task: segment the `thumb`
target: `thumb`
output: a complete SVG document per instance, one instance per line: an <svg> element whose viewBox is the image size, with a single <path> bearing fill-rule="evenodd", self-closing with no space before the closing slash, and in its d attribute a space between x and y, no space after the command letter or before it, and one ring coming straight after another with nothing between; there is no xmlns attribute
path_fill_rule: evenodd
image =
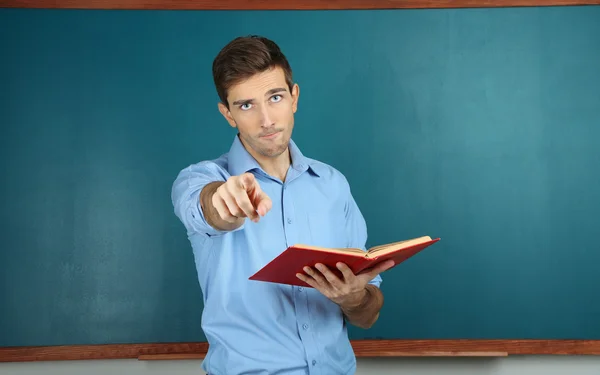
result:
<svg viewBox="0 0 600 375"><path fill-rule="evenodd" d="M257 211L260 216L265 216L268 211L272 208L272 202L270 198L267 194L261 191L258 195L255 203Z"/></svg>
<svg viewBox="0 0 600 375"><path fill-rule="evenodd" d="M367 282L373 279L379 274L392 268L396 265L395 261L390 259L391 260L383 261L378 263L374 266L366 269L360 272L357 276L365 278Z"/></svg>

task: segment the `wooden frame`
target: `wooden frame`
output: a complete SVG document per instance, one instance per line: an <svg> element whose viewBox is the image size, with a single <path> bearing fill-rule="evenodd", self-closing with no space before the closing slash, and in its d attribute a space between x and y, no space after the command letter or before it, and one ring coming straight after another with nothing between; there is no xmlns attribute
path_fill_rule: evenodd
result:
<svg viewBox="0 0 600 375"><path fill-rule="evenodd" d="M367 9L404 9L427 8L466 8L499 7L550 6L587 5L600 5L600 0L445 0L292 0L281 1L255 0L118 0L0 0L0 8L59 8L82 9L159 9L212 10L314 10Z"/></svg>
<svg viewBox="0 0 600 375"><path fill-rule="evenodd" d="M536 354L555 355L600 355L600 340L468 340L353 340L352 345L357 357L504 357L510 355L532 355ZM90 345L74 346L8 347L0 348L0 362L16 362L104 359L172 360L179 359L203 359L209 346L206 342L194 343L133 344Z"/></svg>
<svg viewBox="0 0 600 375"><path fill-rule="evenodd" d="M396 9L451 8L470 8L599 5L600 0L385 0L290 0L278 2L263 0L85 0L0 0L0 8L97 9L127 9L212 10L291 10ZM357 357L444 356L500 356L538 354L561 355L600 355L600 340L354 340L352 344ZM167 343L163 344L124 344L26 347L0 347L0 362L136 358L142 360L177 359L200 359L205 356L208 348L208 343Z"/></svg>

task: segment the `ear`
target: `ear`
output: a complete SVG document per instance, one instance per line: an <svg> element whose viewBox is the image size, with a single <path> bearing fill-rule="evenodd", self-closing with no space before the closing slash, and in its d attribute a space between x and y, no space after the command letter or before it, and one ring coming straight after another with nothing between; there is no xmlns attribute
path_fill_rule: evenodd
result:
<svg viewBox="0 0 600 375"><path fill-rule="evenodd" d="M228 108L221 102L218 103L218 108L220 112L230 125L232 127L237 127L237 125L230 112Z"/></svg>
<svg viewBox="0 0 600 375"><path fill-rule="evenodd" d="M292 91L291 93L292 97L292 101L293 113L296 113L298 104L298 101L300 93L299 85L298 84L294 84L293 88L292 86Z"/></svg>

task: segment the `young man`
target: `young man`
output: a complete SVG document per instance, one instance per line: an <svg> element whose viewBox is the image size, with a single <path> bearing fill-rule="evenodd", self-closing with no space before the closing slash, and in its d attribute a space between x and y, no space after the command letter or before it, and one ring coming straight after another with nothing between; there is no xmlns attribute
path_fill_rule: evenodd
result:
<svg viewBox="0 0 600 375"><path fill-rule="evenodd" d="M250 36L235 39L222 49L213 62L213 77L220 100L217 107L227 122L238 131L228 152L213 160L200 162L181 170L173 185L172 198L175 212L186 228L193 250L204 303L202 326L209 343L209 349L202 368L211 375L232 374L354 374L356 367L355 357L347 335L346 321L359 327L368 328L376 321L383 303L379 274L393 264L383 264L367 273L354 275L345 264L337 264L344 277L339 278L331 271L321 265L307 265L304 273L296 276L312 287L306 288L247 280L291 244L300 243L329 247L356 247L365 249L367 234L365 221L351 194L348 182L342 174L331 166L304 156L291 138L299 96L299 86L293 82L291 69L286 58L275 43L265 38Z"/></svg>

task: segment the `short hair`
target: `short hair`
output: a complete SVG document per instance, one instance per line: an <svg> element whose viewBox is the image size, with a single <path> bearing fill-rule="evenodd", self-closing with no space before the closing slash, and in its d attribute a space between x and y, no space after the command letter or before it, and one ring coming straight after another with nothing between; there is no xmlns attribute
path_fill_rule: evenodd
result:
<svg viewBox="0 0 600 375"><path fill-rule="evenodd" d="M293 83L292 70L287 59L276 43L264 37L255 35L236 37L224 47L222 49L215 58L212 65L213 79L219 98L224 105L229 109L229 104L227 100L228 93L228 89L232 86L252 77L254 75L266 71L275 67L279 67L284 71L286 82L291 93Z"/></svg>

